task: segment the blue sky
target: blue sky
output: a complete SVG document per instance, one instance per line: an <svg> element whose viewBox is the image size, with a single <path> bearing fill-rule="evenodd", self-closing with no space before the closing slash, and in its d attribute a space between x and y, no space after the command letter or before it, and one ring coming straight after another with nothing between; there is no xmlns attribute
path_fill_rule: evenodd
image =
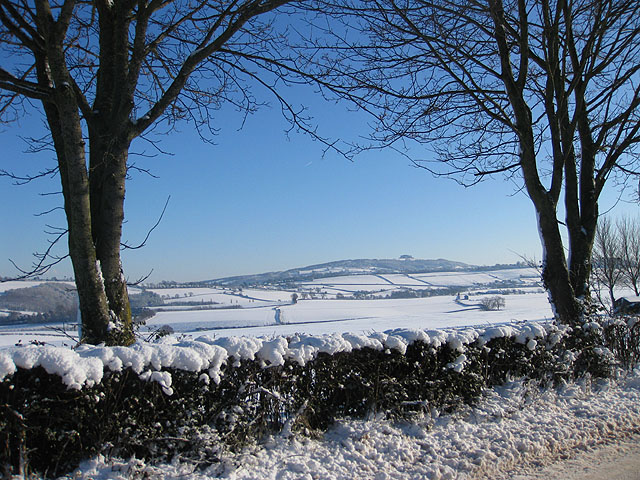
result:
<svg viewBox="0 0 640 480"><path fill-rule="evenodd" d="M407 253L417 258L443 258L481 265L518 262L520 255L540 259L541 251L533 207L527 197L501 177L467 189L448 179L436 179L390 150L362 153L351 162L333 152L323 156L323 146L300 133L284 134L287 125L276 108L265 108L248 118L242 130L242 115L225 109L215 118L220 130L214 145L203 143L186 123L179 130L161 139L160 147L174 155L160 154L153 158L132 158L139 167L149 168L158 179L134 172L127 188L124 240L132 244L140 243L160 214L167 197L171 197L165 216L143 249L124 252L125 274L132 281L154 270L149 280L203 280L232 275L278 270L348 258L393 258ZM26 268L32 263L32 253L47 248L46 225L65 226L61 211L42 217L33 215L62 204L60 196L42 196L38 193L60 190L56 179L43 180L24 186L12 186L10 180L0 177L0 225L0 276L17 275L8 258ZM23 154L26 145L20 136L41 136L44 132L38 116L31 116L2 131L3 168L21 174L34 173L53 164L53 153ZM332 138L353 139L366 134L368 117L338 105L303 95L299 101L309 103L321 133ZM48 275L63 276L72 274L69 262L57 266ZM618 202L615 212L637 212L637 203ZM613 190L602 202L602 212L616 204L617 196ZM138 141L131 150L153 153L147 143Z"/></svg>

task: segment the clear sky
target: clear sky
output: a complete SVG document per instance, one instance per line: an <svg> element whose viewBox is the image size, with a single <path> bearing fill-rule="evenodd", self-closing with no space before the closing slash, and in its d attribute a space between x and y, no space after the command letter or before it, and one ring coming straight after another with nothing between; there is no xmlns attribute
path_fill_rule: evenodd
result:
<svg viewBox="0 0 640 480"><path fill-rule="evenodd" d="M514 184L499 177L467 189L450 180L434 178L392 151L365 152L351 162L333 152L323 156L323 146L300 133L284 134L287 125L276 108L265 108L248 118L242 130L242 115L230 110L220 111L215 122L220 129L215 145L203 143L187 124L161 140L160 147L174 155L158 154L154 158L132 157L138 166L150 169L157 179L134 171L127 187L124 241L133 244L140 243L159 216L167 197L171 197L164 217L143 249L124 252L125 275L133 281L153 270L150 280L204 280L225 276L272 271L349 258L393 258L407 253L417 258L443 258L481 265L518 262L521 255L540 260L541 251L533 207L528 199ZM61 195L43 196L39 193L59 191L58 179L41 180L24 186L13 186L7 178L0 178L0 276L18 275L8 259L27 269L32 264L32 253L47 248L46 225L65 227L60 210L45 216L34 216L61 204ZM53 164L53 153L24 154L27 145L20 137L44 135L41 119L36 115L22 119L18 126L1 130L2 168L21 174L33 174ZM298 95L296 101L310 105L320 132L331 138L351 140L367 133L367 116L347 110L346 106L323 102L309 91ZM637 212L638 204L618 201L613 191L602 201L601 212L617 204L615 212ZM53 269L48 276L72 275L67 261ZM156 153L147 142L135 142L132 151Z"/></svg>

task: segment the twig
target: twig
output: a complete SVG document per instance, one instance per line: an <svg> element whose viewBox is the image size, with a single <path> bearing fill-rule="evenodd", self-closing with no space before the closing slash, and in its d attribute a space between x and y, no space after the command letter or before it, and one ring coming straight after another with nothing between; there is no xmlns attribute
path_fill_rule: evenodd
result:
<svg viewBox="0 0 640 480"><path fill-rule="evenodd" d="M121 247L126 250L129 249L133 250L141 248L145 246L151 234L159 225L164 215L171 197L168 196L162 211L157 221L147 233L143 241L139 245L135 246L131 246L126 243L121 243Z"/></svg>

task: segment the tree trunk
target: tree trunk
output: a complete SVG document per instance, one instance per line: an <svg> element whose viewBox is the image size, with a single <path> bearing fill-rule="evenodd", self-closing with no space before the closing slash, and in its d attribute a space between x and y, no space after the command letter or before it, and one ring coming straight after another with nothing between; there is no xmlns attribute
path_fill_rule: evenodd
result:
<svg viewBox="0 0 640 480"><path fill-rule="evenodd" d="M109 328L110 316L102 276L98 262L92 235L89 176L87 170L85 145L78 106L70 77L65 65L65 56L62 44L58 37L61 33L53 23L51 12L47 3L37 3L37 13L42 22L42 34L45 39L46 53L39 57L37 65L39 80L54 88L53 100L44 102L45 111L54 142L58 160L68 227L69 255L72 261L82 320L81 342L98 343L104 341Z"/></svg>
<svg viewBox="0 0 640 480"><path fill-rule="evenodd" d="M543 283L549 294L551 303L557 320L565 324L574 325L581 317L581 307L577 301L570 281L566 258L556 216L564 159L554 158L552 186L548 192L541 181L536 160L537 153L532 112L524 96L524 89L527 78L529 58L525 54L529 48L527 34L522 35L521 54L520 62L513 62L511 51L505 28L507 24L502 0L489 0L489 11L495 28L494 35L500 62L501 78L513 112L515 130L517 134L520 148L519 162L527 192L536 210L543 249ZM522 26L526 26L526 8L519 8L519 13L523 18ZM519 69L517 75L513 72L515 68ZM524 3L519 3L520 7L524 7Z"/></svg>
<svg viewBox="0 0 640 480"><path fill-rule="evenodd" d="M92 236L89 180L86 167L85 144L83 138L78 111L69 88L62 87L57 89L57 119L54 113L47 115L51 130L54 134L56 149L63 152L58 154L58 161L62 183L65 209L68 223L68 233L69 253L73 266L82 320L81 342L98 343L104 341L108 330L110 318L103 281L97 259Z"/></svg>
<svg viewBox="0 0 640 480"><path fill-rule="evenodd" d="M543 249L543 270L542 275L543 283L549 294L550 302L556 318L559 322L569 325L576 325L582 317L583 309L581 304L577 299L571 280L557 217L557 197L545 189L537 172L533 132L529 123L528 128L522 128L520 163L526 188L537 214L539 231ZM527 125L526 121L521 124Z"/></svg>
<svg viewBox="0 0 640 480"><path fill-rule="evenodd" d="M109 343L129 345L135 341L134 337L131 312L126 281L123 272L120 252L121 246L122 226L124 214L125 184L129 142L125 140L121 141L109 134L106 138L90 130L90 170L92 226L93 241L95 245L97 259L101 264L108 306L117 327L110 334Z"/></svg>
<svg viewBox="0 0 640 480"><path fill-rule="evenodd" d="M592 266L592 253L595 234L595 224L593 227L589 226L583 226L577 231L569 231L569 246L570 250L569 261L570 280L577 299L588 301L590 297L589 282Z"/></svg>
<svg viewBox="0 0 640 480"><path fill-rule="evenodd" d="M561 323L572 325L577 324L582 317L583 310L581 304L576 299L576 295L572 286L565 256L564 249L554 210L553 213L538 211L539 227L544 252L542 277L544 286L548 291L554 314Z"/></svg>
<svg viewBox="0 0 640 480"><path fill-rule="evenodd" d="M569 325L576 325L582 317L583 308L577 296L572 284L570 273L565 254L562 238L558 224L556 206L542 185L532 179L527 173L532 173L527 169L522 168L525 173L525 184L537 213L539 231L543 248L543 266L542 277L544 286L548 291L554 314L559 322Z"/></svg>
<svg viewBox="0 0 640 480"><path fill-rule="evenodd" d="M574 91L580 148L579 172L576 168L576 160L573 154L565 163L572 168L567 171L567 185L571 180L572 186L566 189L566 196L567 224L569 236L569 258L570 278L577 298L589 301L589 280L591 272L591 259L598 218L598 195L595 182L596 150L593 141L586 106L586 101L583 82L579 79L578 86ZM574 132L568 129L570 133L564 133L568 143L574 139Z"/></svg>

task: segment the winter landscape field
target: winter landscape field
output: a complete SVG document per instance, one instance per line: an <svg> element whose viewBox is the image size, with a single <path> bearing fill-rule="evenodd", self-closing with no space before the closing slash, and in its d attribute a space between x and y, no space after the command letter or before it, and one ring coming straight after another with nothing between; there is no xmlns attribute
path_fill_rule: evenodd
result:
<svg viewBox="0 0 640 480"><path fill-rule="evenodd" d="M550 320L552 316L547 295L541 287L538 272L532 268L513 268L500 270L423 273L414 275L400 274L376 275L342 275L305 282L286 290L267 285L261 288L201 287L149 288L164 300L162 306L149 308L156 312L138 331L143 339L162 327L183 336L266 336L289 335L296 333L317 334L350 332L355 333L382 331L397 328L433 329L449 327L480 326L498 323ZM77 336L75 323L4 325L0 323L0 346L26 345L33 341L56 345L72 344ZM492 296L503 296L506 307L489 312L482 307L482 300ZM42 282L0 282L0 292L37 285ZM432 295L419 298L387 298L394 292L419 292L427 290ZM134 287L129 291L132 296L140 294L140 287Z"/></svg>
<svg viewBox="0 0 640 480"><path fill-rule="evenodd" d="M341 421L320 438L293 437L285 432L237 452L225 452L219 464L205 468L178 459L165 464L100 456L88 460L65 479L122 480L134 478L175 479L344 479L530 479L635 478L635 463L640 447L635 425L640 423L640 374L633 373L616 381L588 381L545 392L535 392L518 380L492 390L478 405L447 416L436 411L413 423L394 422L381 417ZM162 306L150 307L155 313L139 330L140 340L151 339L159 329L172 333L161 340L167 344L201 338L229 343L223 337L261 337L265 340L302 333L322 337L351 333L368 335L391 330L464 332L496 325L549 324L553 316L537 270L523 267L498 270L375 275L360 274L326 277L283 288L274 287L182 286L148 289L163 299ZM10 352L30 344L74 346L77 338L76 325L72 322L65 324L39 324L1 325L0 330L0 351ZM41 281L0 283L1 292L40 285ZM505 306L493 311L483 307L485 298L503 297ZM389 298L393 295L411 297L427 289L430 296L414 298ZM141 295L142 287L131 287L130 295Z"/></svg>

